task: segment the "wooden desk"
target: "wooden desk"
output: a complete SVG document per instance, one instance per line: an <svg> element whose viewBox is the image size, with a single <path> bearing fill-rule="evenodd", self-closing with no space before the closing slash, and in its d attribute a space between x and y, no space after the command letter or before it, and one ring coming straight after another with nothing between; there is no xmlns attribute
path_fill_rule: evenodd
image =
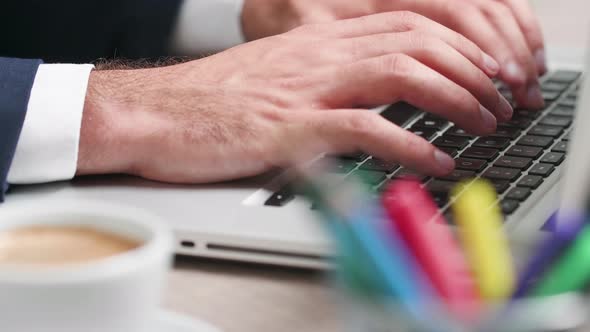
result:
<svg viewBox="0 0 590 332"><path fill-rule="evenodd" d="M168 285L164 300L164 306L169 309L205 320L227 332L333 332L340 331L332 300L332 291L324 279L325 275L317 271L289 269L277 267L216 261L193 258L179 258L169 276Z"/></svg>

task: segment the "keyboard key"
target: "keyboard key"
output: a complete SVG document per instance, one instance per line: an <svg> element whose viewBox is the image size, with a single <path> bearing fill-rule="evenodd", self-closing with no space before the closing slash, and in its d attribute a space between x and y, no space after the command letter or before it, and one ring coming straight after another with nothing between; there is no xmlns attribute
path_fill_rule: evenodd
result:
<svg viewBox="0 0 590 332"><path fill-rule="evenodd" d="M543 179L541 176L529 175L525 175L517 184L517 186L522 187L526 187L534 189L538 188L543 181Z"/></svg>
<svg viewBox="0 0 590 332"><path fill-rule="evenodd" d="M515 110L514 111L514 116L524 117L532 119L536 119L541 113L541 112L537 110L517 109Z"/></svg>
<svg viewBox="0 0 590 332"><path fill-rule="evenodd" d="M476 173L472 171L463 170L457 169L455 169L452 173L446 176L438 178L441 180L454 181L460 181L466 179L470 179L475 177Z"/></svg>
<svg viewBox="0 0 590 332"><path fill-rule="evenodd" d="M461 154L461 157L468 158L483 159L488 160L492 160L498 156L499 152L499 151L495 149L481 148L475 147L471 147L467 149Z"/></svg>
<svg viewBox="0 0 590 332"><path fill-rule="evenodd" d="M560 141L553 146L551 151L556 152L566 153L567 151L568 146L568 142L566 141Z"/></svg>
<svg viewBox="0 0 590 332"><path fill-rule="evenodd" d="M519 201L523 201L527 199L531 194L532 190L530 188L522 187L516 187L509 191L506 197L506 198L515 200Z"/></svg>
<svg viewBox="0 0 590 332"><path fill-rule="evenodd" d="M495 137L483 137L476 140L473 145L475 147L492 148L496 149L503 150L509 146L511 141L507 138Z"/></svg>
<svg viewBox="0 0 590 332"><path fill-rule="evenodd" d="M461 150L467 146L469 142L469 138L465 137L451 136L443 136L434 140L433 144L438 147L447 147L456 148Z"/></svg>
<svg viewBox="0 0 590 332"><path fill-rule="evenodd" d="M267 206L271 206L280 207L284 206L295 198L295 195L293 191L290 186L285 186L284 188L275 193L268 199L266 201L264 205Z"/></svg>
<svg viewBox="0 0 590 332"><path fill-rule="evenodd" d="M514 116L512 119L507 122L503 123L502 125L510 127L521 128L519 129L524 129L528 128L531 124L533 120L527 117L518 116Z"/></svg>
<svg viewBox="0 0 590 332"><path fill-rule="evenodd" d="M542 176L543 177L547 177L553 172L555 168L553 165L549 164L541 163L537 163L539 164L535 164L529 171L529 174L534 175Z"/></svg>
<svg viewBox="0 0 590 332"><path fill-rule="evenodd" d="M521 132L522 131L518 128L512 127L507 127L500 125L499 125L495 133L490 136L495 137L502 137L510 139L515 139L520 136Z"/></svg>
<svg viewBox="0 0 590 332"><path fill-rule="evenodd" d="M367 170L378 171L387 173L391 173L396 170L400 167L398 164L391 162L387 162L379 159L373 158L372 158L363 163L360 167L360 169Z"/></svg>
<svg viewBox="0 0 590 332"><path fill-rule="evenodd" d="M539 136L527 135L523 137L516 143L519 145L540 147L544 149L549 147L553 142L553 137Z"/></svg>
<svg viewBox="0 0 590 332"><path fill-rule="evenodd" d="M369 156L368 154L361 152L357 152L353 153L346 154L340 155L335 157L339 158L353 160L357 162L361 162L368 158Z"/></svg>
<svg viewBox="0 0 590 332"><path fill-rule="evenodd" d="M553 91L562 92L567 89L568 85L567 83L557 82L559 81L553 81L549 80L541 84L541 86L542 90L547 91Z"/></svg>
<svg viewBox="0 0 590 332"><path fill-rule="evenodd" d="M412 128L414 129L410 129L410 131L419 136L420 136L428 141L430 141L436 136L437 132L437 130L436 129L418 128Z"/></svg>
<svg viewBox="0 0 590 332"><path fill-rule="evenodd" d="M386 174L383 172L364 170L358 170L352 174L357 176L365 182L370 185L376 185L380 183L384 180L386 179Z"/></svg>
<svg viewBox="0 0 590 332"><path fill-rule="evenodd" d="M454 158L455 157L458 155L458 150L454 148L444 147L439 147L439 151L440 150L444 152L450 156Z"/></svg>
<svg viewBox="0 0 590 332"><path fill-rule="evenodd" d="M528 133L533 135L544 136L553 137L555 138L559 136L563 133L563 128L561 127L555 126L551 126L537 125L530 129Z"/></svg>
<svg viewBox="0 0 590 332"><path fill-rule="evenodd" d="M468 133L463 129L455 125L447 130L444 134L450 136L467 137L473 140L474 136Z"/></svg>
<svg viewBox="0 0 590 332"><path fill-rule="evenodd" d="M561 105L557 105L549 114L553 116L560 116L572 118L575 114L575 108Z"/></svg>
<svg viewBox="0 0 590 332"><path fill-rule="evenodd" d="M435 195L448 198L448 196L452 190L457 184L456 182L435 179L427 184L426 186L428 191L434 195Z"/></svg>
<svg viewBox="0 0 590 332"><path fill-rule="evenodd" d="M400 168L393 176L393 178L398 179L411 178L423 183L427 181L430 177L428 176L423 175L413 170L406 168Z"/></svg>
<svg viewBox="0 0 590 332"><path fill-rule="evenodd" d="M459 169L472 171L477 172L482 171L486 164L486 161L482 160L465 158L458 158L455 160L456 164L456 168Z"/></svg>
<svg viewBox="0 0 590 332"><path fill-rule="evenodd" d="M520 157L531 158L535 159L539 157L542 153L543 149L538 147L515 145L506 151L506 155Z"/></svg>
<svg viewBox="0 0 590 332"><path fill-rule="evenodd" d="M542 91L542 95L544 100L547 102L551 102L556 100L561 94L561 92L559 91Z"/></svg>
<svg viewBox="0 0 590 332"><path fill-rule="evenodd" d="M496 161L494 165L500 167L514 168L519 169L523 171L529 168L532 163L532 159L528 158L514 157L506 156L502 156Z"/></svg>
<svg viewBox="0 0 590 332"><path fill-rule="evenodd" d="M421 113L417 108L411 105L404 102L399 102L389 106L387 109L380 113L382 117L400 127L404 127Z"/></svg>
<svg viewBox="0 0 590 332"><path fill-rule="evenodd" d="M502 211L505 215L509 215L515 212L518 207L519 207L520 203L517 201L509 199L505 199L501 201L500 206L500 207Z"/></svg>
<svg viewBox="0 0 590 332"><path fill-rule="evenodd" d="M558 103L559 106L563 106L573 108L575 108L577 104L577 101L572 99L564 99Z"/></svg>
<svg viewBox="0 0 590 332"><path fill-rule="evenodd" d="M540 162L545 163L556 165L556 166L561 164L564 160L565 159L565 155L564 153L554 152L548 152L550 153L546 153L541 159Z"/></svg>
<svg viewBox="0 0 590 332"><path fill-rule="evenodd" d="M448 124L448 120L439 119L441 120L433 119L421 119L416 122L416 123L412 125L412 129L416 129L418 128L425 129L423 128L430 129L441 130Z"/></svg>
<svg viewBox="0 0 590 332"><path fill-rule="evenodd" d="M510 186L510 184L508 181L495 179L491 179L491 183L494 187L496 191L498 194L502 194L507 191Z"/></svg>
<svg viewBox="0 0 590 332"><path fill-rule="evenodd" d="M327 166L327 169L318 169L318 171L326 171L336 173L348 173L354 169L358 165L354 160L343 159L337 158L329 158L329 161L326 163L318 163L311 166L312 168L317 167L323 167Z"/></svg>
<svg viewBox="0 0 590 332"><path fill-rule="evenodd" d="M491 167L483 173L483 177L490 179L494 179L512 181L516 180L520 176L521 172L519 169L511 168L495 167Z"/></svg>
<svg viewBox="0 0 590 332"><path fill-rule="evenodd" d="M443 208L449 201L449 196L448 194L440 193L431 193L432 198L435 203L439 208Z"/></svg>
<svg viewBox="0 0 590 332"><path fill-rule="evenodd" d="M565 128L569 127L572 123L572 119L567 117L548 115L541 119L539 123L543 125L547 125L563 127Z"/></svg>
<svg viewBox="0 0 590 332"><path fill-rule="evenodd" d="M555 82L564 83L568 83L568 84L573 82L580 76L580 72L561 70L563 71L558 71L551 75L549 80Z"/></svg>

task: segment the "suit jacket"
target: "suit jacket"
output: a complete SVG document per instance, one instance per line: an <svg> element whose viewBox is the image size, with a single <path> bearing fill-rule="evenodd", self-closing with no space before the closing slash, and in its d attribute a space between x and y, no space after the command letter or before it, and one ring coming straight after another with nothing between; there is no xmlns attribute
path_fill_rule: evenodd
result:
<svg viewBox="0 0 590 332"><path fill-rule="evenodd" d="M26 113L30 93L38 67L42 62L39 60L28 60L4 58L0 58L0 203L4 198L4 194L8 187L6 180L8 173L15 151Z"/></svg>
<svg viewBox="0 0 590 332"><path fill-rule="evenodd" d="M43 59L48 62L88 63L100 58L148 58L166 55L167 44L182 0L1 0L0 5L0 65L0 203L8 187L6 180L14 155L26 113L29 98L36 72L42 61L33 59Z"/></svg>
<svg viewBox="0 0 590 332"><path fill-rule="evenodd" d="M182 0L1 0L0 5L0 57L39 58L47 62L89 63L99 58L151 58L167 55L167 47Z"/></svg>

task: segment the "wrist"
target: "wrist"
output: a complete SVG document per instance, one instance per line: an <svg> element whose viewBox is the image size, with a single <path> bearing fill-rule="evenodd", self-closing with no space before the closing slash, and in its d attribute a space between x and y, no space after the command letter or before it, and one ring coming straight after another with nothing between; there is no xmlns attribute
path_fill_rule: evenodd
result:
<svg viewBox="0 0 590 332"><path fill-rule="evenodd" d="M95 70L90 75L82 119L77 167L77 175L124 173L132 173L142 156L143 148L140 136L141 125L137 123L136 118L141 117L141 109L137 108L133 95L133 87L132 83L140 71L122 70L111 70L99 71Z"/></svg>

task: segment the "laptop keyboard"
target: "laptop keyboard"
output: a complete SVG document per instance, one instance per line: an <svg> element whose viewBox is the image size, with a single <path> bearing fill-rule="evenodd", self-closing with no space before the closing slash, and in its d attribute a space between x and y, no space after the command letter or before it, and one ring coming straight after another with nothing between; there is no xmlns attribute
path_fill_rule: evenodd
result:
<svg viewBox="0 0 590 332"><path fill-rule="evenodd" d="M581 73L572 71L557 71L546 75L542 78L541 89L547 106L541 111L534 111L523 109L515 109L514 115L510 122L499 124L496 133L488 137L477 137L471 135L447 120L421 111L408 104L400 103L391 106L381 113L384 118L422 137L456 159L456 171L444 177L434 178L423 175L394 163L383 161L361 152L334 157L325 185L336 185L350 174L355 174L363 178L372 188L375 194L379 194L387 185L389 181L410 176L419 180L432 194L442 213L450 217L448 211L451 198L449 193L459 180L474 178L486 178L493 184L500 195L500 205L503 212L507 215L514 213L520 206L565 160L570 136L580 82ZM265 201L265 205L279 207L288 205L299 193L295 184L286 184ZM496 83L499 91L509 102L513 102L510 90L500 83Z"/></svg>

